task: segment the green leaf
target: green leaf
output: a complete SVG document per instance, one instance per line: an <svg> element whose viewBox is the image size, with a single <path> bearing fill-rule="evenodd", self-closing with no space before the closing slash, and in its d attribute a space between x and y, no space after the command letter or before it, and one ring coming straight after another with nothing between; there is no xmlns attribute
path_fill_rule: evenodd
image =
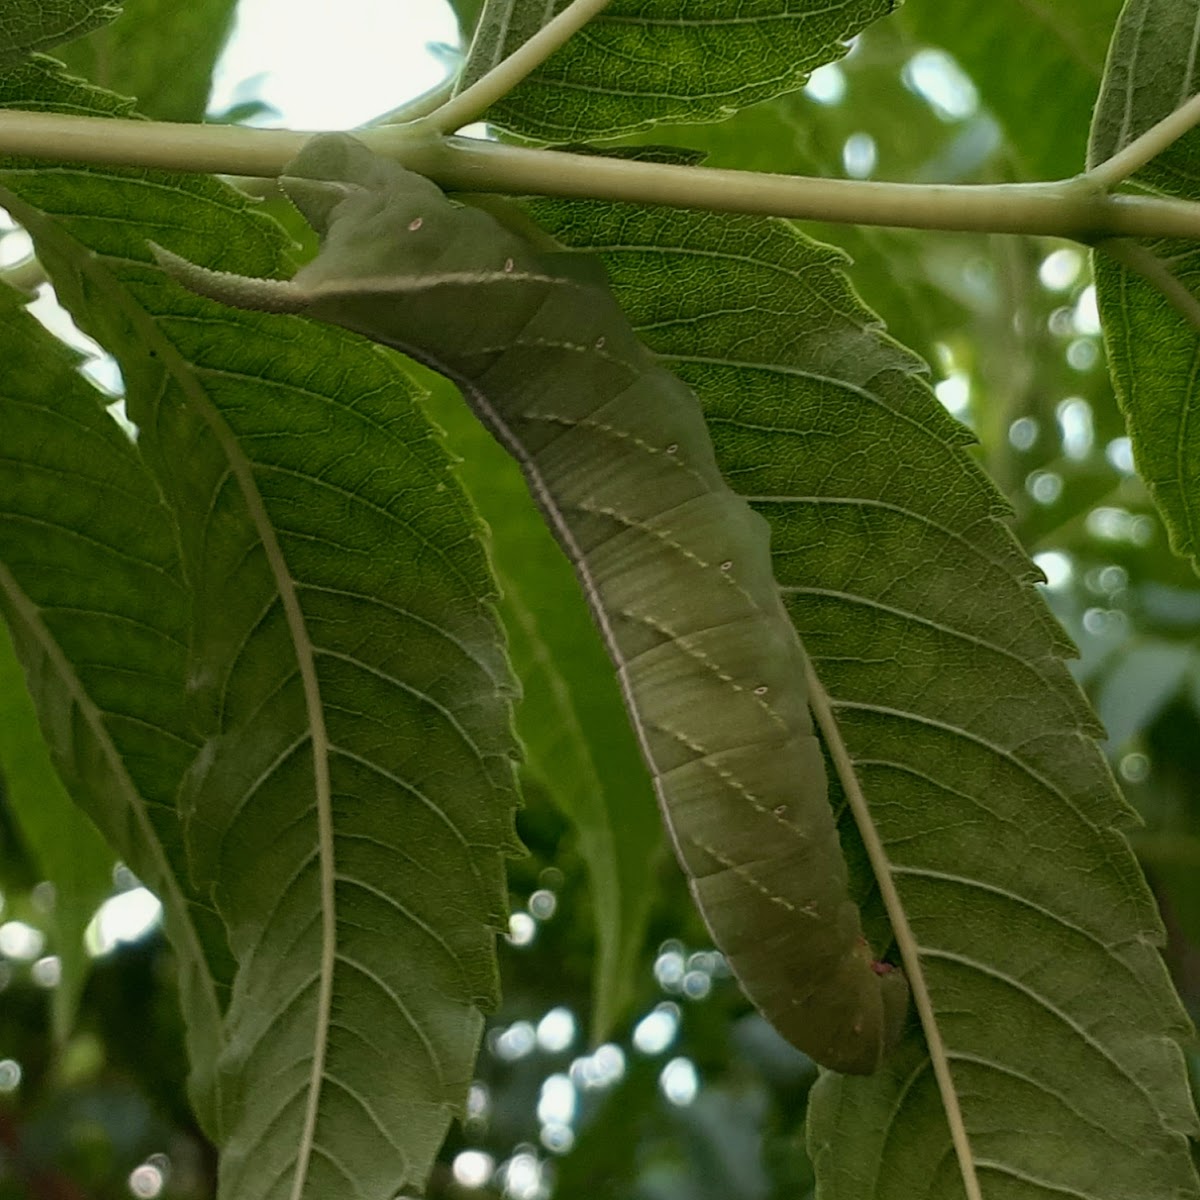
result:
<svg viewBox="0 0 1200 1200"><path fill-rule="evenodd" d="M90 820L72 803L54 769L7 630L0 622L0 770L5 786L5 798L40 873L54 885L54 905L52 914L53 948L62 969L52 997L52 1019L55 1041L61 1046L70 1035L90 963L84 944L84 931L99 905L111 891L113 854Z"/></svg>
<svg viewBox="0 0 1200 1200"><path fill-rule="evenodd" d="M659 123L721 120L741 108L801 87L812 70L845 54L845 41L893 8L893 0L849 0L833 5L813 5L807 0L617 0L486 115L489 123L525 138L555 143L611 138ZM567 4L565 0L487 0L468 60L463 83L472 83L518 47Z"/></svg>
<svg viewBox="0 0 1200 1200"><path fill-rule="evenodd" d="M842 825L862 899L880 889L921 1014L904 1051L870 1079L825 1078L814 1097L811 1143L827 1188L857 1198L865 1174L884 1183L945 1163L934 1196L982 1196L982 1181L995 1175L1070 1194L1127 1194L1140 1185L1159 1195L1196 1194L1186 1135L1196 1128L1178 1041L1190 1032L1158 956L1156 910L1119 827L1132 822L1092 737L1099 730L1062 659L1071 648L1032 585L1037 575L1003 524L1005 505L965 452L970 437L936 404L911 355L885 337L840 275L841 256L777 222L539 201L531 207L560 242L599 252L648 341L701 395L725 475L772 526L775 575L817 673L811 700L846 805ZM628 380L653 379L681 410L690 400L643 366L584 261L536 265L514 237L446 204L430 186L341 138L328 138L294 164L288 188L327 236L325 252L286 285L175 268L190 282L245 304L292 305L414 352L465 384L474 407L520 459L541 506L587 579L596 616L664 633L649 654L682 640L671 625L694 615L695 596L652 594L621 532L652 533L632 543L657 565L662 536L690 565L660 578L702 586L690 563L730 570L751 553L751 536L714 555L681 524L650 525L651 502L674 478L655 456L674 456L696 473L697 451L654 423L668 417ZM714 756L685 723L705 704L704 672L657 710L638 689L636 644L609 633L650 758L664 772L652 737L661 730L706 761ZM688 854L697 845L722 867L741 867L738 884L769 858L747 817L770 810L753 791L738 820L680 829L681 852L696 883L733 872L698 872ZM713 637L702 642L704 667L737 690L742 666ZM747 904L737 909L743 947L761 915ZM597 362L598 380L578 372L564 389L546 361L566 372ZM594 456L597 433L620 447L610 462ZM586 553L615 545L613 575ZM630 429L624 403L634 396L647 423ZM678 822L679 797L660 784L669 815ZM702 894L714 932L727 916ZM809 776L794 786L823 807ZM354 192L313 181L348 177ZM856 1114L850 1130L830 1126L849 1110ZM804 981L812 991L829 983L815 970ZM615 399L603 381L618 370ZM1087 983L1105 977L1102 998Z"/></svg>
<svg viewBox="0 0 1200 1200"><path fill-rule="evenodd" d="M454 10L464 42L469 43L476 28L485 0L450 0L450 6Z"/></svg>
<svg viewBox="0 0 1200 1200"><path fill-rule="evenodd" d="M4 10L0 14L0 67L13 63L36 51L43 50L79 37L115 18L120 12L118 5L94 0L6 0Z"/></svg>
<svg viewBox="0 0 1200 1200"><path fill-rule="evenodd" d="M495 931L505 919L504 855L515 847L510 684L476 520L395 359L353 337L290 318L236 315L178 289L151 262L150 237L196 259L278 273L289 240L239 193L212 180L139 171L15 168L0 172L5 204L30 232L55 286L80 325L118 356L140 445L176 515L185 571L197 591L188 684L204 743L180 795L193 871L212 890L238 964L220 1062L220 1196L245 1200L284 1194L309 1200L344 1194L378 1200L421 1188L450 1119L464 1105L486 1007L496 1003ZM91 92L48 77L37 90L53 106L93 107Z"/></svg>
<svg viewBox="0 0 1200 1200"><path fill-rule="evenodd" d="M855 53L836 66L847 90L842 102L826 107L802 90L740 111L723 123L672 128L672 140L700 150L708 167L828 177L843 175L842 151L848 137L869 127L879 155L875 176L911 182L967 182L960 176L945 176L938 167L955 159L951 147L976 134L979 118L951 127L901 81L901 68L913 50L907 39L897 36L891 20L873 24L857 41ZM805 222L805 232L846 249L854 261L847 268L857 288L885 319L892 335L933 363L937 342L951 342L964 321L964 296L953 291L951 281L961 280L963 260L972 253L991 260L995 254L983 236L959 234L952 242L909 230ZM979 181L979 159L966 163L971 183Z"/></svg>
<svg viewBox="0 0 1200 1200"><path fill-rule="evenodd" d="M946 1200L962 1196L964 1167L955 1165L945 1105L952 1097L962 1110L969 1162L988 1195L1051 1192L1091 1197L1196 1195L1186 1136L1196 1128L1177 1039L1190 1034L1155 947L1160 936L1154 905L1119 828L1132 820L1091 737L1100 731L1061 660L1071 648L1031 584L1036 574L1003 525L1004 504L966 454L968 435L945 414L915 371L915 360L884 335L844 281L840 256L773 221L543 201L530 208L556 238L601 253L622 303L643 337L701 396L725 477L772 522L775 574L826 691L850 761L842 785L862 788L912 935L950 1083L941 1097L920 1035L869 1079L825 1075L813 1095L809 1142L825 1196L855 1200L914 1192ZM862 861L852 823L843 812L841 835L853 864ZM858 889L865 902L874 886L859 870Z"/></svg>
<svg viewBox="0 0 1200 1200"><path fill-rule="evenodd" d="M0 391L0 426L5 431L0 473L0 602L60 779L116 852L165 903L167 929L179 962L193 1068L192 1093L201 1121L213 1129L213 1068L219 1045L219 1025L232 972L223 932L210 904L189 884L174 794L196 747L183 703L189 595L180 577L172 523L133 445L75 370L74 356L52 339L5 291L0 322L5 368Z"/></svg>
<svg viewBox="0 0 1200 1200"><path fill-rule="evenodd" d="M204 117L214 66L232 27L237 0L122 0L119 19L56 54L69 68L105 88L136 99L139 113L163 121L199 121Z"/></svg>
<svg viewBox="0 0 1200 1200"><path fill-rule="evenodd" d="M942 3L938 0L908 0L896 18L916 39L951 52L980 89L983 101L1003 125L1020 174L1031 179L1055 179L1077 174L1083 163L1087 128L1102 75L1108 42L1123 0L1054 0L1050 3L1009 0L983 5Z"/></svg>
<svg viewBox="0 0 1200 1200"><path fill-rule="evenodd" d="M624 709L614 674L573 572L534 505L516 465L441 378L435 376L430 413L447 434L448 447L463 459L457 471L490 528L490 556L501 590L499 609L508 633L510 652L524 693L517 709L517 731L525 750L524 771L534 776L572 823L588 873L595 913L598 955L593 978L592 1039L598 1043L608 1038L631 1000L664 840L656 799Z"/></svg>
<svg viewBox="0 0 1200 1200"><path fill-rule="evenodd" d="M1163 516L1174 550L1200 566L1200 424L1194 418L1196 404L1195 369L1200 346L1200 250L1194 241L1148 240L1114 246L1118 259L1097 250L1094 263L1098 305L1105 336L1114 388L1127 420L1137 466ZM1200 87L1200 73L1189 50L1200 15L1197 0L1129 0L1118 24L1091 132L1089 166L1102 162L1169 113ZM1192 131L1135 175L1134 182L1157 193L1192 200L1200 199L1200 133Z"/></svg>
<svg viewBox="0 0 1200 1200"><path fill-rule="evenodd" d="M908 995L901 973L875 967L853 906L827 797L826 775L808 704L808 666L771 576L768 523L734 495L720 476L697 399L635 339L594 261L553 252L543 255L485 214L453 203L429 181L377 155L345 134L314 139L285 171L284 186L323 237L322 251L289 282L210 272L166 252L158 255L171 274L204 295L243 307L304 312L408 353L459 383L474 412L519 462L533 498L574 566L612 659L677 850L705 919L749 996L789 1039L828 1066L870 1072L901 1031Z"/></svg>

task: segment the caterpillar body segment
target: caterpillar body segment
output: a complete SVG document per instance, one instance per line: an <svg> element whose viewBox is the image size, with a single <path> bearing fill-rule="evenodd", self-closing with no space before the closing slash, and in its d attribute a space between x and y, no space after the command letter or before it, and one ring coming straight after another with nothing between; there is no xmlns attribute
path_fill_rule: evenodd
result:
<svg viewBox="0 0 1200 1200"><path fill-rule="evenodd" d="M808 708L805 658L772 576L767 523L723 482L697 397L641 345L591 259L542 253L482 211L453 204L431 183L340 134L309 142L282 182L323 239L320 254L286 284L213 274L160 251L164 265L195 291L245 307L281 308L342 326L403 352L455 381L477 416L518 461L534 498L575 569L610 653L679 858L708 927L749 997L785 1038L827 1067L852 1074L875 1071L899 1036L908 1004L903 974L876 962L863 937L830 807L823 758Z"/></svg>

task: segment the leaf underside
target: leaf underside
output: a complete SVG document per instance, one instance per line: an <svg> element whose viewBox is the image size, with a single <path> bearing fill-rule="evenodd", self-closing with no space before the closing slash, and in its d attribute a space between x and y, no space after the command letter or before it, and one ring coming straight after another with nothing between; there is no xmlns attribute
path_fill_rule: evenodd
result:
<svg viewBox="0 0 1200 1200"><path fill-rule="evenodd" d="M841 256L777 222L546 201L531 209L556 238L601 253L622 303L644 338L700 395L726 478L771 521L776 579L831 701L915 936L985 1194L1052 1195L1055 1189L1114 1199L1148 1186L1146 1144L1159 1145L1157 1185L1164 1196L1196 1194L1185 1135L1195 1126L1175 1039L1189 1034L1157 952L1158 920L1134 858L1116 828L1132 820L1092 739L1099 729L1061 658L1072 649L1032 586L1036 574L1003 525L1004 504L964 451L970 437L936 403L914 360L884 335L844 282ZM917 1037L871 1079L824 1076L812 1098L809 1143L828 1195L853 1200L927 1183L930 1161L945 1163L928 1196L963 1195L928 1058ZM847 813L841 830L868 914L879 910Z"/></svg>
<svg viewBox="0 0 1200 1200"><path fill-rule="evenodd" d="M165 901L167 929L179 960L193 1074L192 1097L205 1128L215 1128L213 1064L219 1049L219 1023L228 993L232 967L223 931L211 905L188 879L173 795L197 745L185 713L184 692L188 596L182 584L171 520L133 444L102 407L100 395L77 375L72 361L6 291L0 325L6 370L0 387L4 456L0 463L0 602L61 779L74 799L121 857Z"/></svg>
<svg viewBox="0 0 1200 1200"><path fill-rule="evenodd" d="M1114 388L1126 418L1137 466L1162 514L1174 550L1200 568L1200 426L1196 380L1200 351L1200 254L1195 243L1169 238L1114 245L1112 255L1102 245L1094 254L1097 299ZM1091 130L1089 165L1097 164L1118 151L1200 89L1200 77L1191 50L1200 27L1200 5L1191 0L1130 0L1124 9L1114 39ZM1193 130L1132 177L1136 188L1191 201L1200 198L1200 136Z"/></svg>
<svg viewBox="0 0 1200 1200"><path fill-rule="evenodd" d="M404 383L357 345L286 319L236 316L168 289L148 264L148 236L195 261L268 276L286 271L280 240L220 188L146 172L39 170L22 162L0 164L0 185L79 321L119 354L144 450L177 523L179 567L199 588L191 661L195 726L219 756L197 760L188 791L190 856L200 876L226 879L218 897L240 960L220 1116L227 1197L288 1195L298 1145L312 1198L352 1184L380 1197L422 1177L469 1071L479 1019L473 1007L492 998L489 928L503 912L499 855L511 842L507 715L488 702L507 689L490 607L469 601L491 588L457 489L412 413ZM933 401L913 359L888 340L842 280L840 257L774 222L542 202L532 210L564 243L599 251L640 334L702 397L726 478L772 522L776 576L834 707L915 936L985 1198L1196 1196L1185 1136L1196 1131L1176 1040L1189 1034L1154 948L1159 932L1151 901L1117 828L1130 819L1090 738L1097 729L1060 662L1070 648L1032 589L1033 571L1002 527L1003 505L963 452L966 438ZM420 768L394 770L396 743L427 736L451 710L470 735L439 759L449 773L473 772L475 806L488 812L459 865L480 886L455 930L474 949L442 959L457 996L439 1015L448 1050L435 1096L413 1083L366 1154L343 1159L336 1147L357 1144L380 1064L409 1046L354 1040L397 1016L382 987L349 983L384 931L391 946L413 923L392 911L395 867L375 872L347 843L385 840L403 858L405 842L361 797L417 792ZM824 1200L914 1194L956 1200L965 1193L923 1043L915 1031L884 1071L865 1081L825 1076L813 1096L809 1138ZM622 86L621 54L642 40L661 3L619 3L494 114L497 126L533 139L568 140L671 120L710 120L755 93L665 86L639 65L634 87ZM1139 458L1186 552L1197 480L1188 414L1194 350L1156 293L1100 264L1097 284L1118 380L1146 346L1173 387L1147 397L1121 386ZM747 21L761 97L789 89L883 6L844 4L830 26L799 20ZM380 634L411 620L442 645L468 646L446 691L401 676ZM36 66L0 78L0 105L117 113L122 107ZM1194 6L1131 0L1125 28L1161 41L1144 61L1192 44ZM842 835L871 936L888 928L851 823L842 813ZM491 3L471 66L477 74L510 47L487 35L488 16L540 21L546 4ZM1189 141L1146 185L1194 196ZM94 700L89 729L110 763L129 757ZM388 744L369 730L358 700L367 679L389 719ZM691 40L682 22L677 59L720 30L707 4ZM1110 70L1107 94L1168 104ZM1098 118L1093 159L1129 138ZM1173 245L1150 247L1188 285L1190 264ZM54 661L42 711L63 706L61 662ZM12 622L19 644L51 645L35 624ZM416 612L380 614L382 595L402 595ZM22 613L59 603L23 588ZM266 1025L260 1012L282 1012L308 1026ZM281 969L280 944L292 933L301 951ZM398 461L409 493L392 510ZM430 525L408 529L414 511L433 512ZM1193 83L1164 75L1164 96ZM378 784L381 764L403 784ZM275 856L262 872L254 846Z"/></svg>
<svg viewBox="0 0 1200 1200"><path fill-rule="evenodd" d="M514 850L511 691L476 521L443 450L415 405L416 392L391 359L349 337L288 318L237 315L181 291L150 264L149 239L200 260L277 274L285 269L286 239L236 192L212 180L139 171L38 168L18 161L0 164L0 200L28 230L64 304L120 362L139 448L174 519L182 574L193 587L187 668L189 718L202 744L180 791L189 869L212 892L238 962L218 1066L220 1097L212 1132L222 1146L221 1195L239 1200L348 1194L380 1200L421 1187L452 1115L464 1104L486 1008L496 999L495 931L505 918L504 855ZM0 104L104 113L120 106L37 62L0 82Z"/></svg>
<svg viewBox="0 0 1200 1200"><path fill-rule="evenodd" d="M11 813L41 877L54 882L51 952L58 956L61 973L51 1001L55 1039L61 1044L71 1032L77 1006L90 966L83 939L87 924L112 887L113 854L90 819L70 800L53 765L11 639L0 620L0 765L5 805ZM0 414L8 412L7 428L17 407L48 408L68 397L91 418L99 415L98 398L75 371L75 357L24 313L16 293L0 288L0 344L5 345L5 373L0 385ZM37 467L12 451L13 439L6 443L9 465L0 469L0 515L0 542L8 541L13 524L25 520L38 529L46 513L17 514L14 493L32 486ZM10 570L4 578L9 590L17 584Z"/></svg>
<svg viewBox="0 0 1200 1200"><path fill-rule="evenodd" d="M1100 730L1061 661L1073 650L1032 586L1037 575L1003 525L1005 505L964 452L969 436L947 417L920 376L919 364L890 341L845 284L840 256L771 221L655 212L583 202L537 201L530 211L561 242L601 253L621 303L645 339L701 396L725 477L771 521L776 578L831 702L913 932L969 1143L967 1161L956 1161L928 1056L918 1034L872 1079L822 1078L811 1101L808 1136L823 1198L915 1194L958 1200L972 1175L985 1197L1196 1195L1186 1137L1197 1129L1176 1040L1191 1034L1155 948L1160 932L1153 904L1119 828L1132 820L1092 739ZM887 927L856 833L843 811L842 838L865 910L868 938ZM593 103L567 85L541 107L571 116ZM540 117L508 109L498 123L520 136L539 137Z"/></svg>
<svg viewBox="0 0 1200 1200"><path fill-rule="evenodd" d="M6 0L5 8L0 14L0 70L18 62L29 54L81 36L114 19L120 10L116 4L89 0L57 0L53 4L41 0Z"/></svg>
<svg viewBox="0 0 1200 1200"><path fill-rule="evenodd" d="M486 115L489 123L525 138L549 142L609 139L663 122L720 120L739 109L802 86L811 70L844 54L846 39L893 9L893 0L846 0L830 5L815 5L809 0L758 0L749 14L743 0L710 0L690 4L682 0L616 0ZM463 86L469 85L527 40L569 1L486 0L463 76Z"/></svg>

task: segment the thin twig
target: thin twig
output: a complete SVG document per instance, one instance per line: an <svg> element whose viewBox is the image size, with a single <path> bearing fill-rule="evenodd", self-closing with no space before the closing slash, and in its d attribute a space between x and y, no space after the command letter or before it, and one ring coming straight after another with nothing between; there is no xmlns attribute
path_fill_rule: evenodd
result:
<svg viewBox="0 0 1200 1200"><path fill-rule="evenodd" d="M276 176L316 132L252 128L243 126L187 124L9 110L0 112L0 154L32 157L58 162L72 162L248 176Z"/></svg>
<svg viewBox="0 0 1200 1200"><path fill-rule="evenodd" d="M1138 170L1160 154L1200 122L1200 94L1197 94L1107 159L1087 172L1087 177L1109 190L1129 178Z"/></svg>
<svg viewBox="0 0 1200 1200"><path fill-rule="evenodd" d="M765 174L546 151L458 137L446 139L416 135L414 126L390 126L353 131L362 142L450 190L585 198L706 211L924 229L1057 236L1091 244L1111 237L1172 237L1200 239L1200 203L1140 195L1109 195L1086 176L1052 183L985 185L925 185ZM0 154L27 156L57 163L74 162L260 177L277 176L315 133L113 119L9 110L0 113Z"/></svg>
<svg viewBox="0 0 1200 1200"><path fill-rule="evenodd" d="M571 154L458 137L407 144L385 140L399 131L380 130L373 146L451 190L595 199L717 212L776 216L839 223L943 230L1057 236L1090 244L1106 237L1169 236L1200 239L1200 204L1158 197L1110 195L1084 176L1052 183L981 185L910 184L780 175Z"/></svg>
<svg viewBox="0 0 1200 1200"><path fill-rule="evenodd" d="M421 129L444 134L453 132L478 119L490 107L505 96L563 45L581 28L609 4L611 0L576 0L510 55L491 69L480 79L419 122Z"/></svg>

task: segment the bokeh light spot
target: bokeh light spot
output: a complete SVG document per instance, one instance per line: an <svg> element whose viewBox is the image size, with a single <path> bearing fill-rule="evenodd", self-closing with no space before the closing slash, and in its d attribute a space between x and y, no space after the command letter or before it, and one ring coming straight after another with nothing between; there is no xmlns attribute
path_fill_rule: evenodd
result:
<svg viewBox="0 0 1200 1200"><path fill-rule="evenodd" d="M679 1024L679 1007L670 1001L658 1004L655 1009L640 1020L634 1029L632 1039L634 1047L640 1052L647 1055L659 1054L669 1047L677 1035Z"/></svg>
<svg viewBox="0 0 1200 1200"><path fill-rule="evenodd" d="M1081 253L1073 247L1065 247L1054 251L1043 260L1039 267L1039 279L1043 286L1051 291L1066 291L1076 282L1082 270L1084 261Z"/></svg>
<svg viewBox="0 0 1200 1200"><path fill-rule="evenodd" d="M694 1101L699 1089L699 1079L694 1065L691 1060L685 1057L676 1057L666 1064L659 1077L659 1084L664 1096L671 1104L682 1107L689 1105Z"/></svg>
<svg viewBox="0 0 1200 1200"><path fill-rule="evenodd" d="M946 121L957 121L973 115L978 108L979 101L977 89L970 78L950 55L941 50L927 48L919 51L906 63L902 71L902 80L909 90L922 97L939 118Z"/></svg>
<svg viewBox="0 0 1200 1200"><path fill-rule="evenodd" d="M536 1039L540 1048L549 1053L559 1053L569 1048L576 1036L577 1029L575 1017L569 1009L563 1006L558 1006L548 1011L539 1022L536 1031Z"/></svg>
<svg viewBox="0 0 1200 1200"><path fill-rule="evenodd" d="M36 959L41 953L45 944L45 937L38 929L22 921L13 920L0 925L0 953L9 958L21 961L30 961Z"/></svg>
<svg viewBox="0 0 1200 1200"><path fill-rule="evenodd" d="M452 1171L455 1181L464 1187L472 1189L482 1188L489 1182L495 1169L495 1162L491 1155L477 1150L465 1150L457 1154L453 1160Z"/></svg>
<svg viewBox="0 0 1200 1200"><path fill-rule="evenodd" d="M847 88L845 73L838 63L828 63L813 71L804 89L806 95L820 104L829 105L836 105L844 98Z"/></svg>
<svg viewBox="0 0 1200 1200"><path fill-rule="evenodd" d="M1046 577L1046 587L1052 590L1061 590L1069 585L1073 577L1073 568L1071 560L1066 554L1058 551L1047 551L1035 555L1033 561Z"/></svg>
<svg viewBox="0 0 1200 1200"><path fill-rule="evenodd" d="M509 928L506 937L510 944L521 947L531 944L536 936L536 923L530 914L522 911L513 913L509 919Z"/></svg>
<svg viewBox="0 0 1200 1200"><path fill-rule="evenodd" d="M147 1162L141 1164L132 1171L128 1179L128 1186L131 1194L141 1200L153 1200L161 1194L165 1181L164 1175L160 1168L152 1163Z"/></svg>
<svg viewBox="0 0 1200 1200"><path fill-rule="evenodd" d="M94 956L106 954L119 944L136 942L158 926L162 916L162 905L147 888L135 886L105 901L90 922L85 933L85 943L89 952Z"/></svg>
<svg viewBox="0 0 1200 1200"><path fill-rule="evenodd" d="M849 178L862 179L868 178L876 167L878 156L875 139L868 133L860 131L849 136L844 143L842 154L844 170Z"/></svg>

